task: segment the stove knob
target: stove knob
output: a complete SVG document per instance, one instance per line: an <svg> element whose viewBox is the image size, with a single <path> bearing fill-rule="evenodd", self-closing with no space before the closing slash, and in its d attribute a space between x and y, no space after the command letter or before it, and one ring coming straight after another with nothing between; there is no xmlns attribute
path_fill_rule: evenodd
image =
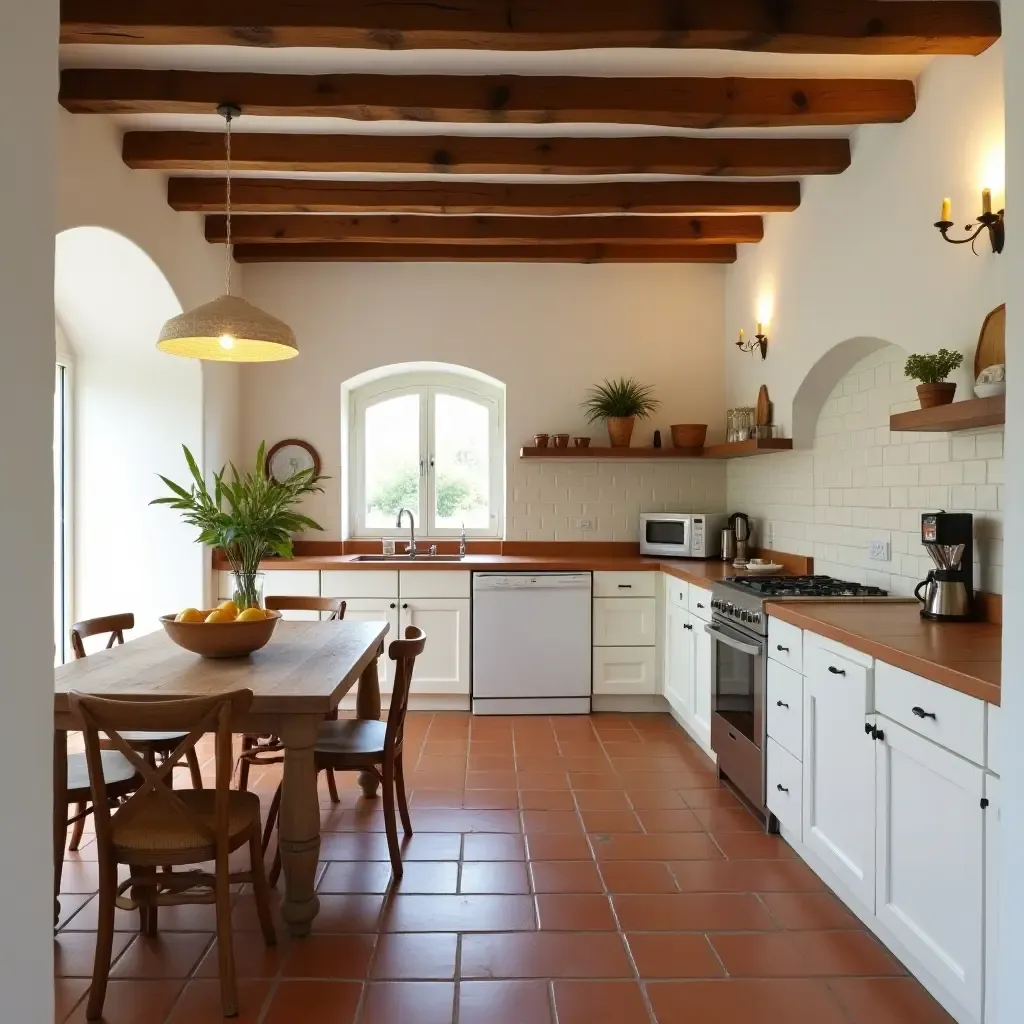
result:
<svg viewBox="0 0 1024 1024"><path fill-rule="evenodd" d="M740 614L740 619L745 622L750 621L750 613L744 609Z"/></svg>
<svg viewBox="0 0 1024 1024"><path fill-rule="evenodd" d="M751 623L756 624L760 624L762 617L760 612L755 611L751 615L750 619Z"/></svg>
<svg viewBox="0 0 1024 1024"><path fill-rule="evenodd" d="M730 602L725 602L723 609L726 614L733 614L735 610L733 604Z"/></svg>

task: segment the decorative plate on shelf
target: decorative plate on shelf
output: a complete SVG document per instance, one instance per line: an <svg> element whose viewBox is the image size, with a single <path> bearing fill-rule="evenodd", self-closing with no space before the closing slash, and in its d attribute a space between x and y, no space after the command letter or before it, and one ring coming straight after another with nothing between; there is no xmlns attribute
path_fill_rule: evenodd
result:
<svg viewBox="0 0 1024 1024"><path fill-rule="evenodd" d="M265 468L267 475L277 482L283 482L301 471L313 469L314 476L319 476L321 465L319 455L313 447L306 442L295 439L286 439L275 444L267 454Z"/></svg>

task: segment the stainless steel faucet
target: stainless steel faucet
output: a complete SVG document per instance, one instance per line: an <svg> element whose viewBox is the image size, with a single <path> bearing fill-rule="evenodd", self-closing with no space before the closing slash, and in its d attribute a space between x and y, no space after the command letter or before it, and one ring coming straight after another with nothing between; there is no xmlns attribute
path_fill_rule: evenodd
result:
<svg viewBox="0 0 1024 1024"><path fill-rule="evenodd" d="M396 527L401 529L403 515L407 514L409 518L410 536L410 541L407 547L406 552L410 558L415 558L417 554L417 548L415 534L415 527L414 516L411 510L402 507L398 514L396 522Z"/></svg>

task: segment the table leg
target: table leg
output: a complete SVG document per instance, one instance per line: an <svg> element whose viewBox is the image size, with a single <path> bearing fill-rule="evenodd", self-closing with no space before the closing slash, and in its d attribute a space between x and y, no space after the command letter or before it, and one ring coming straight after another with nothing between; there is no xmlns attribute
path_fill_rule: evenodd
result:
<svg viewBox="0 0 1024 1024"><path fill-rule="evenodd" d="M357 718L365 720L379 720L381 716L381 703L378 661L383 649L383 645L377 656L366 668L361 675L357 691L356 710ZM365 771L359 773L358 782L366 799L371 799L376 796L379 784L377 776L371 772Z"/></svg>
<svg viewBox="0 0 1024 1024"><path fill-rule="evenodd" d="M67 730L55 729L53 744L53 822L54 926L60 920L60 904L59 899L65 846L67 841Z"/></svg>
<svg viewBox="0 0 1024 1024"><path fill-rule="evenodd" d="M282 914L292 936L306 936L319 909L319 900L315 893L315 882L320 846L320 815L314 752L315 743L322 717L286 716L282 720L280 735L284 748L282 795L279 816L279 844L285 888Z"/></svg>

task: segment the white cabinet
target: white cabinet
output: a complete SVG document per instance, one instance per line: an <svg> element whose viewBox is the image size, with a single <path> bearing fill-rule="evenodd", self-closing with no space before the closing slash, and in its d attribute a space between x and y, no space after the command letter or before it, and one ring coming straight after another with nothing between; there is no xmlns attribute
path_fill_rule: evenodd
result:
<svg viewBox="0 0 1024 1024"><path fill-rule="evenodd" d="M379 685L382 693L390 693L393 685L393 664L387 656L387 649L390 642L400 636L398 602L394 600L373 598L356 598L347 600L345 621L368 622L388 621L389 629L384 641L385 652L378 660Z"/></svg>
<svg viewBox="0 0 1024 1024"><path fill-rule="evenodd" d="M598 695L649 696L657 693L657 617L658 601L656 597L658 574L653 572L594 572L593 577L593 639L592 662L593 694Z"/></svg>
<svg viewBox="0 0 1024 1024"><path fill-rule="evenodd" d="M619 597L640 597L655 598L656 592L658 573L649 571L633 572L595 571L593 575L593 594L594 598Z"/></svg>
<svg viewBox="0 0 1024 1024"><path fill-rule="evenodd" d="M691 615L693 652L693 724L697 739L706 748L710 748L712 691L712 639L709 633L705 630L703 621Z"/></svg>
<svg viewBox="0 0 1024 1024"><path fill-rule="evenodd" d="M984 842L982 798L984 770L880 715L877 720L876 767L876 917L978 1021L981 1017L983 984L982 953Z"/></svg>
<svg viewBox="0 0 1024 1024"><path fill-rule="evenodd" d="M688 607L692 615L709 622L712 616L711 603L711 591L694 585L690 585Z"/></svg>
<svg viewBox="0 0 1024 1024"><path fill-rule="evenodd" d="M353 598L387 598L396 599L399 595L399 574L397 570L347 569L349 570L330 570L321 572L321 587L323 596L340 597L346 600Z"/></svg>
<svg viewBox="0 0 1024 1024"><path fill-rule="evenodd" d="M769 809L792 835L799 839L802 831L802 767L799 760L769 737L766 749L766 802Z"/></svg>
<svg viewBox="0 0 1024 1024"><path fill-rule="evenodd" d="M594 647L593 652L593 691L595 695L647 695L655 692L655 680L656 660L654 647Z"/></svg>
<svg viewBox="0 0 1024 1024"><path fill-rule="evenodd" d="M694 630L689 612L670 600L667 606L664 651L664 695L675 712L686 722L692 722L694 714L693 657Z"/></svg>
<svg viewBox="0 0 1024 1024"><path fill-rule="evenodd" d="M399 626L395 636L403 636L406 625L418 626L428 635L424 652L417 659L413 676L411 694L470 694L470 600L462 598L419 598L400 601Z"/></svg>
<svg viewBox="0 0 1024 1024"><path fill-rule="evenodd" d="M656 640L656 602L654 598L598 598L593 601L593 646L633 646L654 647Z"/></svg>
<svg viewBox="0 0 1024 1024"><path fill-rule="evenodd" d="M804 681L803 759L803 842L867 908L873 906L875 890L875 742L865 730L869 671L857 671L858 667L835 656L817 652L822 656L808 658L808 673ZM933 811L941 817L941 808Z"/></svg>
<svg viewBox="0 0 1024 1024"><path fill-rule="evenodd" d="M766 714L768 735L798 760L802 759L803 699L803 677L779 662L769 659L767 670Z"/></svg>
<svg viewBox="0 0 1024 1024"><path fill-rule="evenodd" d="M988 803L985 813L985 939L984 1024L995 1024L999 1021L997 1007L999 904L999 886L1000 778L990 774L985 776L985 793Z"/></svg>

